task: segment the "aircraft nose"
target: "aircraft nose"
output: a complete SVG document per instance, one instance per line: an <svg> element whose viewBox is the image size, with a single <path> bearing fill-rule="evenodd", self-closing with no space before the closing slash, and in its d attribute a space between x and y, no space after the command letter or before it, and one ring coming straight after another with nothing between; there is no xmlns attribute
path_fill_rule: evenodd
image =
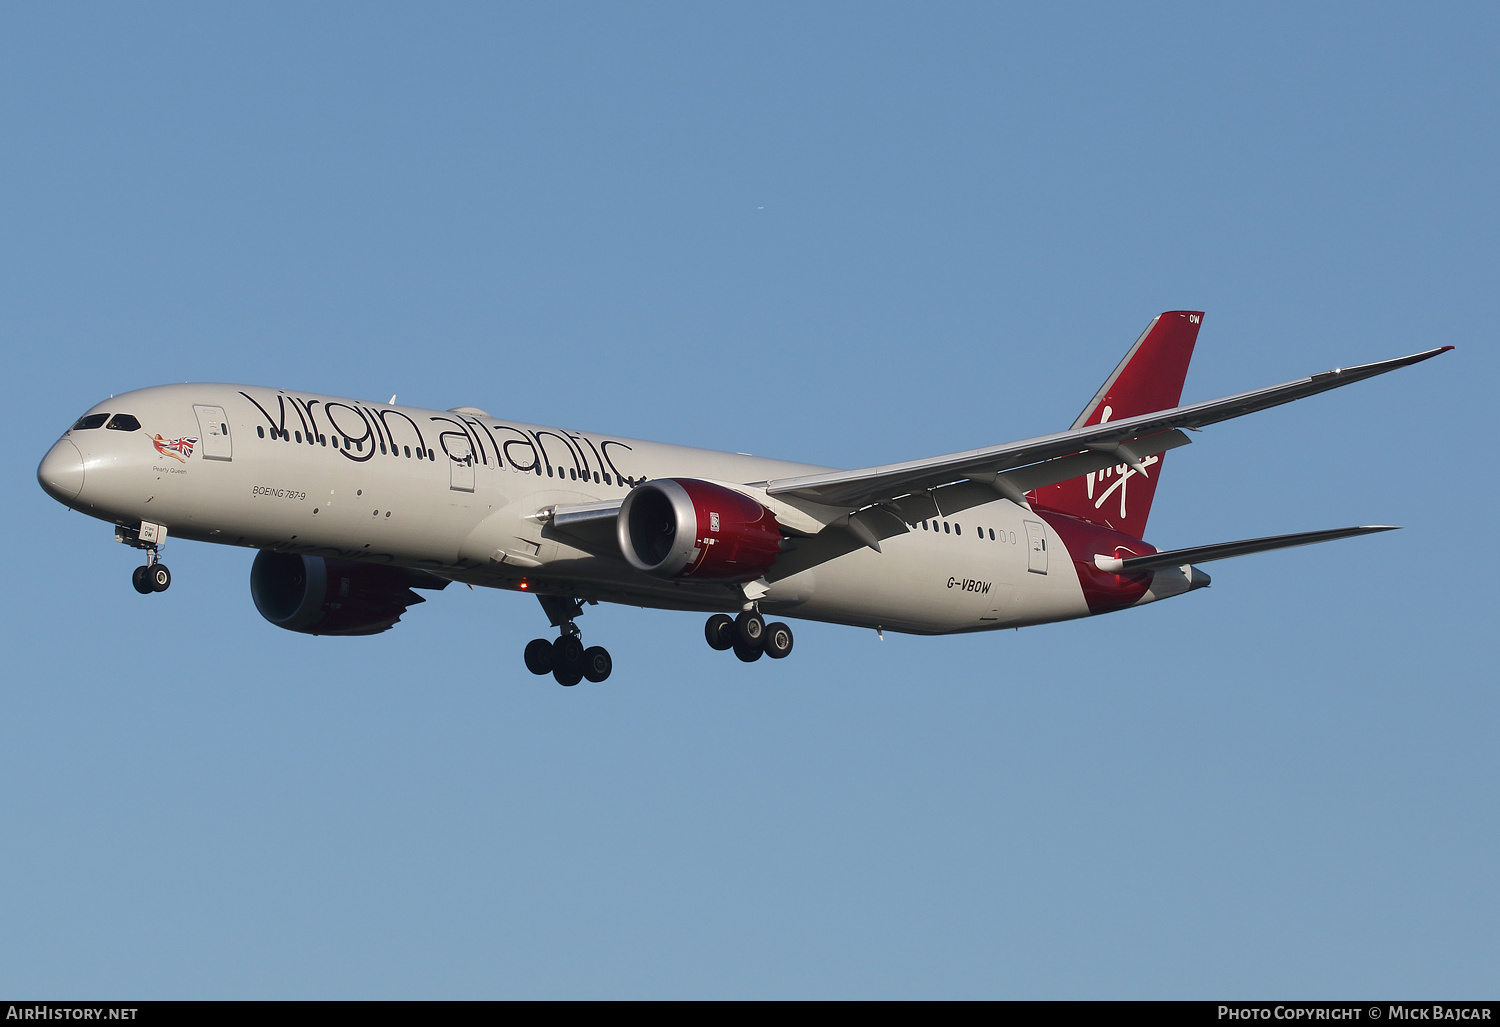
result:
<svg viewBox="0 0 1500 1027"><path fill-rule="evenodd" d="M65 504L69 503L77 497L83 486L85 469L81 453L73 442L65 438L58 441L48 452L38 467L37 476L41 487L52 497Z"/></svg>

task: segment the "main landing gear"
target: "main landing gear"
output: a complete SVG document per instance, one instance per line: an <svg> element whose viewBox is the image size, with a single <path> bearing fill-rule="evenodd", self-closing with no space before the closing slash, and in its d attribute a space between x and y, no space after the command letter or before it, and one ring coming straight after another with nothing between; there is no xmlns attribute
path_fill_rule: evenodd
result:
<svg viewBox="0 0 1500 1027"><path fill-rule="evenodd" d="M553 626L559 628L561 636L552 641L542 638L534 639L525 646L524 659L527 669L537 675L544 675L550 672L559 684L570 687L585 679L595 683L607 680L612 670L612 660L607 650L599 646L584 648L581 639L581 633L573 620L583 612L582 603L575 599L545 596L538 597Z"/></svg>
<svg viewBox="0 0 1500 1027"><path fill-rule="evenodd" d="M756 661L763 655L779 660L790 654L793 646L793 636L790 626L780 622L766 623L757 610L744 610L734 619L724 614L716 614L709 618L705 626L706 640L711 647L720 651L732 649L740 660L747 663Z"/></svg>

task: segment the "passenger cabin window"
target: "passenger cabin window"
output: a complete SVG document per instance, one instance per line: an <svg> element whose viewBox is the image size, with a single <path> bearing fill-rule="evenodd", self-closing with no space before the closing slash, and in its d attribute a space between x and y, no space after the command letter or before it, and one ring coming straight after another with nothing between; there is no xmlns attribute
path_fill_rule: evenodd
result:
<svg viewBox="0 0 1500 1027"><path fill-rule="evenodd" d="M100 428L108 419L110 415L106 413L89 414L81 418L73 425L71 430L88 430Z"/></svg>
<svg viewBox="0 0 1500 1027"><path fill-rule="evenodd" d="M127 432L140 430L141 424L135 416L121 413L113 416L106 425L107 429Z"/></svg>
<svg viewBox="0 0 1500 1027"><path fill-rule="evenodd" d="M257 434L261 439L265 438L265 431L263 426L257 426Z"/></svg>

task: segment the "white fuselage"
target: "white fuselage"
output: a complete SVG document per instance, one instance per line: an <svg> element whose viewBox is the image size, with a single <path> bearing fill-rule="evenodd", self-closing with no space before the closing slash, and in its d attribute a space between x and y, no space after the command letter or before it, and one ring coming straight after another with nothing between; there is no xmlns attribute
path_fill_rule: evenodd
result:
<svg viewBox="0 0 1500 1027"><path fill-rule="evenodd" d="M76 496L53 495L78 510L131 528L144 521L165 526L172 537L416 568L469 584L662 608L733 611L745 603L737 585L659 580L634 569L617 556L588 551L537 515L546 508L618 500L642 479L695 478L746 485L827 470L816 466L499 420L476 412L436 411L249 386L198 384L154 387L113 397L93 411L132 414L140 430L73 429L57 444L75 446L84 464ZM862 547L781 578L772 574L760 607L781 615L919 633L946 633L1010 627L1088 615L1089 609L1064 543L1038 515L999 497L956 516L921 522L875 549Z"/></svg>

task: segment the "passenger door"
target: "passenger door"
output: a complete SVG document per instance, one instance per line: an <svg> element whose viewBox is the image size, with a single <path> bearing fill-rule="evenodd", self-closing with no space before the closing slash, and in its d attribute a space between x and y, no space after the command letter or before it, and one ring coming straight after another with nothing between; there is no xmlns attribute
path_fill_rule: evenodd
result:
<svg viewBox="0 0 1500 1027"><path fill-rule="evenodd" d="M222 407L195 404L193 408L200 428L201 455L204 459L227 461L232 459L231 439L225 411Z"/></svg>
<svg viewBox="0 0 1500 1027"><path fill-rule="evenodd" d="M1047 575L1047 535L1045 527L1042 523L1031 521L1024 521L1029 551L1028 556L1028 572Z"/></svg>
<svg viewBox="0 0 1500 1027"><path fill-rule="evenodd" d="M450 460L450 489L456 491L475 492L475 457L471 441L467 436L454 433L445 433L440 441Z"/></svg>

